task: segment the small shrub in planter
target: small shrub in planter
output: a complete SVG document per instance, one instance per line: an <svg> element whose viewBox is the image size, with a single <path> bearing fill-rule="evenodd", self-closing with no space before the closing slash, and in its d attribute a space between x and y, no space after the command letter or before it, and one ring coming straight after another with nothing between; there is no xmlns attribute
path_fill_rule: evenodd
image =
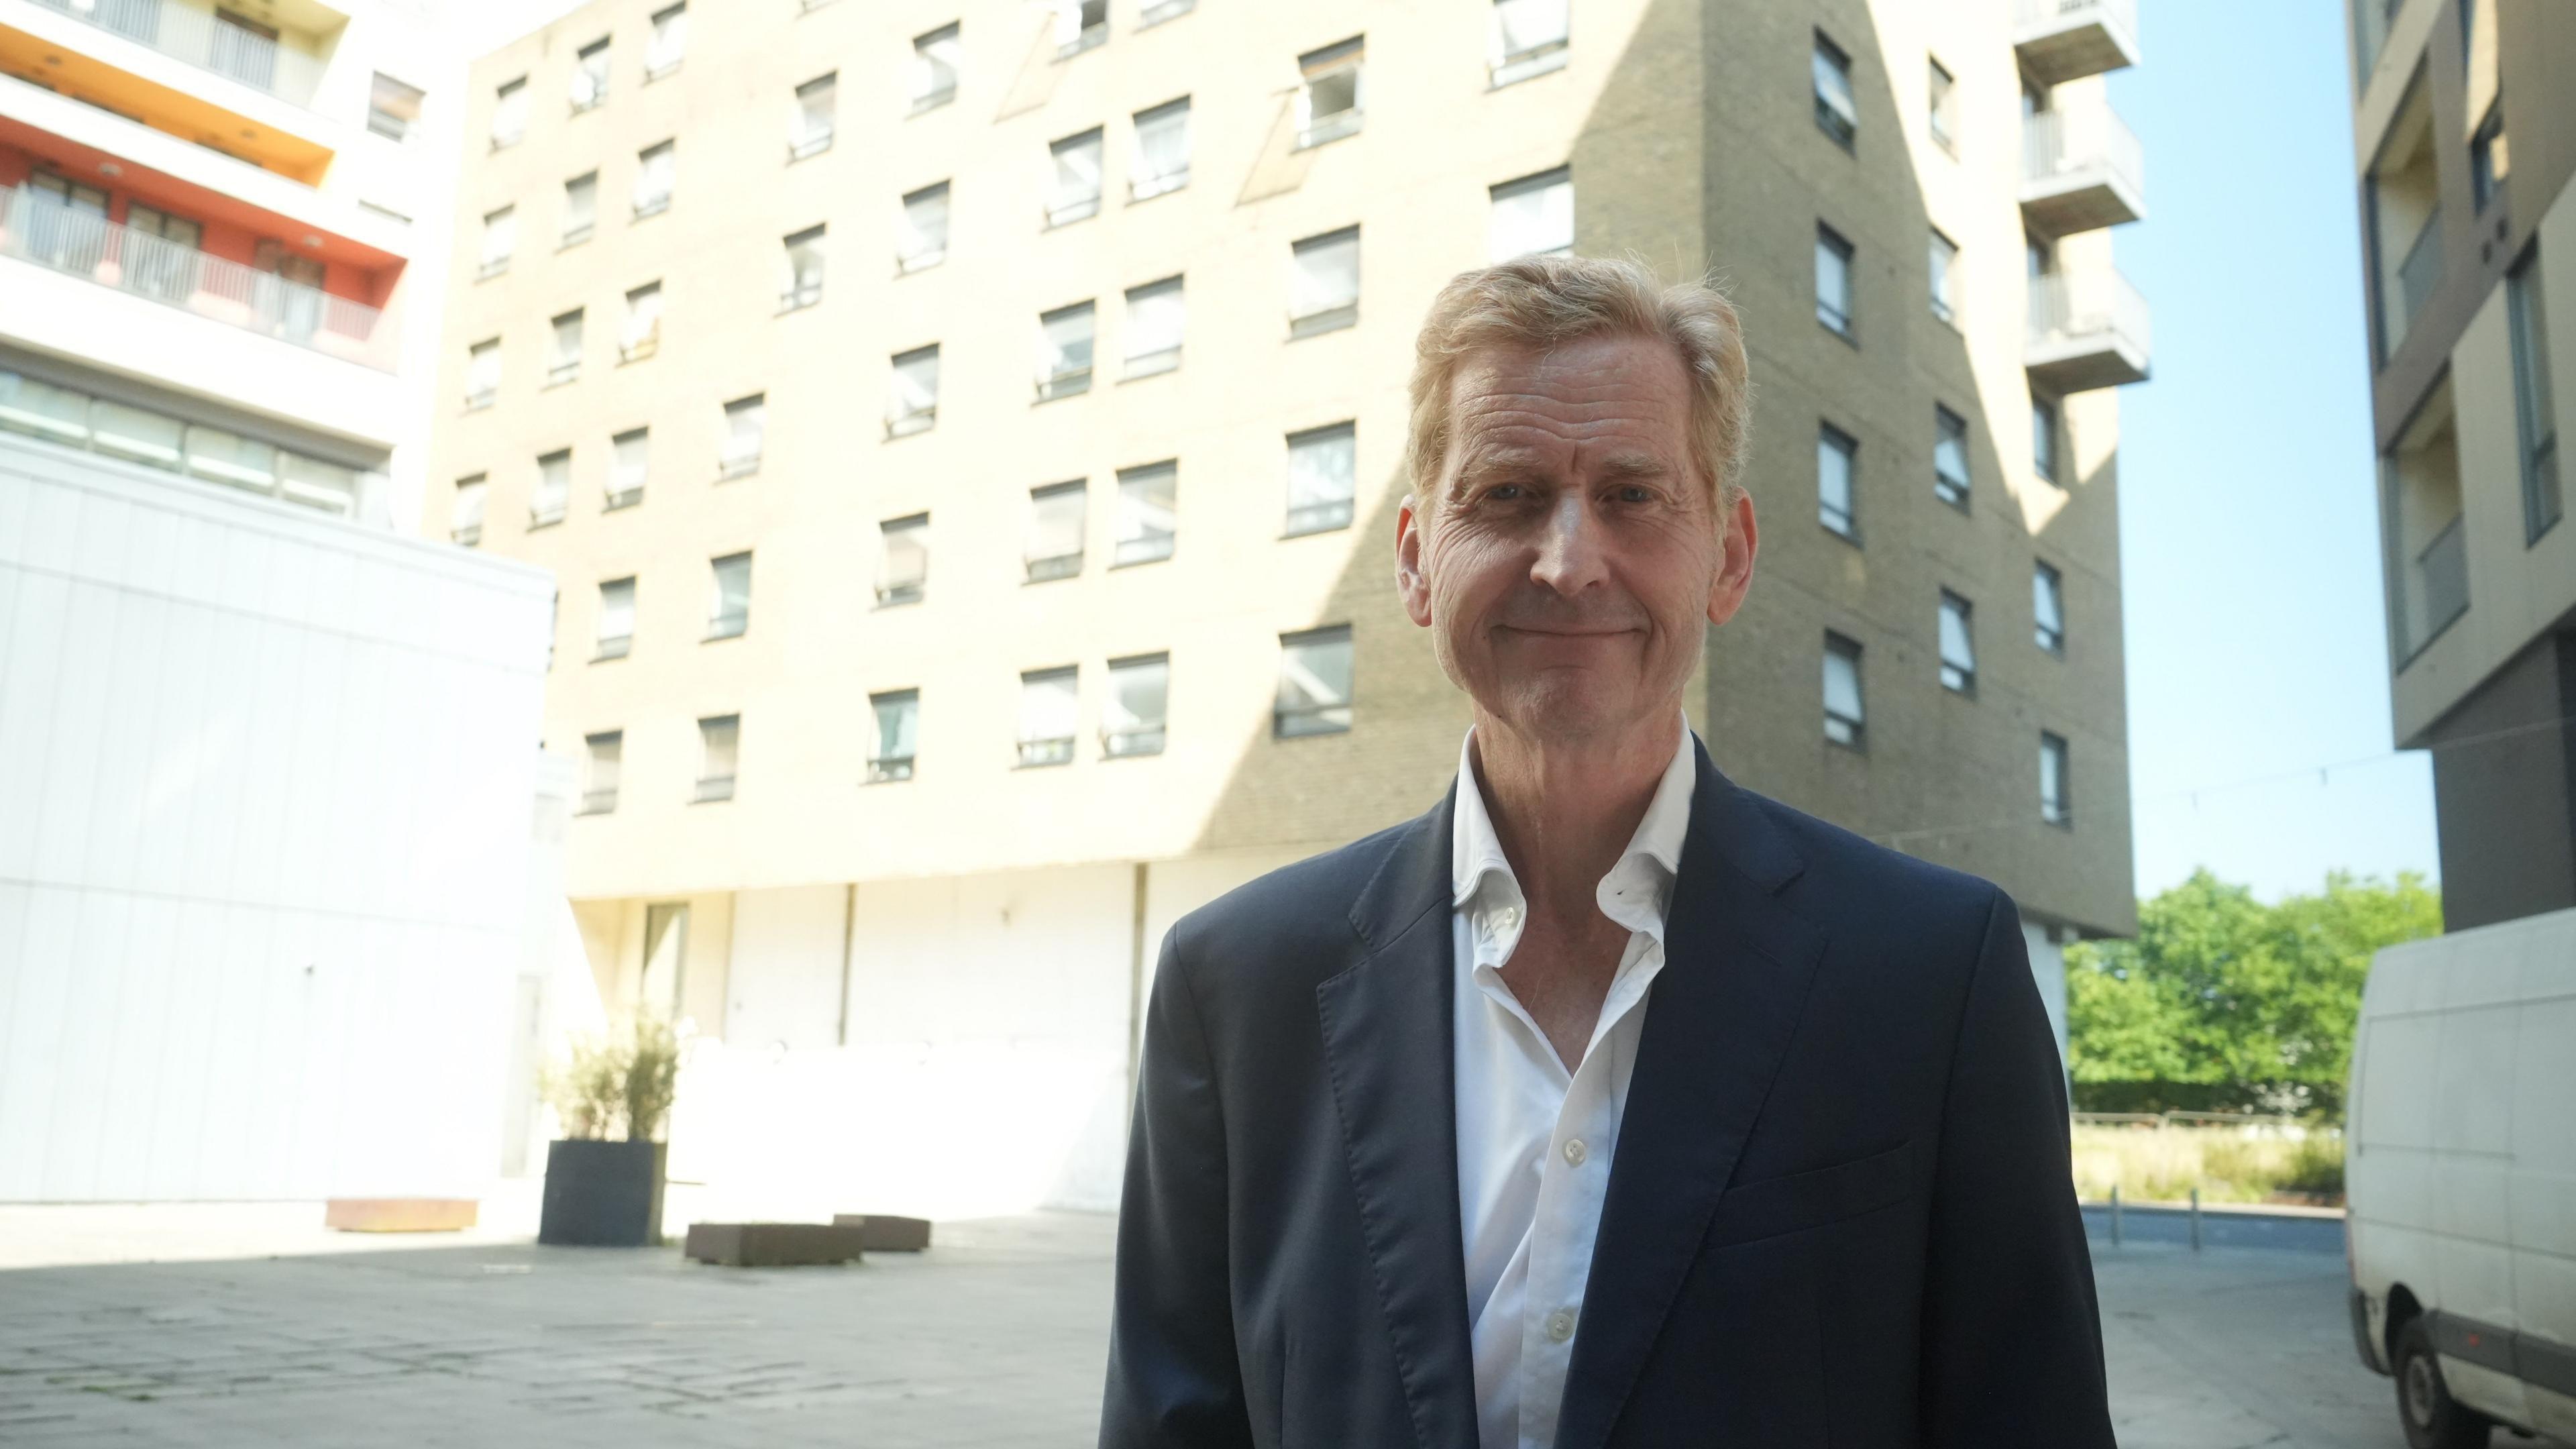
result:
<svg viewBox="0 0 2576 1449"><path fill-rule="evenodd" d="M660 1140L675 1094L679 1052L678 1037L667 1024L641 1019L626 1030L598 1040L577 1038L564 1061L548 1068L545 1091L568 1135L550 1144L538 1239L541 1244L608 1246L659 1246L667 1144Z"/></svg>

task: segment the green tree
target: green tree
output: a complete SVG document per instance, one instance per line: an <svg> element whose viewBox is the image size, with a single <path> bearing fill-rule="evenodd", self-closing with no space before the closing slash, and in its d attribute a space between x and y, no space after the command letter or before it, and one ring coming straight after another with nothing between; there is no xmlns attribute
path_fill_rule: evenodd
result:
<svg viewBox="0 0 2576 1449"><path fill-rule="evenodd" d="M2266 907L2245 887L2222 882L2204 870L2142 905L2138 940L2078 943L2067 950L2070 1051L2078 1106L2094 1110L2182 1109L2304 1111L2340 1118L2353 1029L2370 958L2381 947L2440 931L2439 895L2411 872L2392 883L2331 872L2323 894L2293 896Z"/></svg>

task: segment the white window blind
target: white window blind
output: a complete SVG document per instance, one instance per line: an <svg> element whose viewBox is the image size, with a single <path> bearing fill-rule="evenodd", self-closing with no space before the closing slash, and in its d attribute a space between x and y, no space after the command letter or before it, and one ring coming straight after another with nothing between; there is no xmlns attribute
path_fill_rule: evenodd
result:
<svg viewBox="0 0 2576 1449"><path fill-rule="evenodd" d="M1356 320L1359 286L1359 230L1356 226L1293 243L1289 289L1293 337L1349 325Z"/></svg>
<svg viewBox="0 0 2576 1449"><path fill-rule="evenodd" d="M610 40L603 38L581 48L577 53L570 89L571 108L576 112L589 109L604 102L608 90L610 59Z"/></svg>
<svg viewBox="0 0 2576 1449"><path fill-rule="evenodd" d="M1354 38L1306 53L1298 58L1302 81L1296 100L1297 146L1310 146L1355 133L1361 126L1363 97L1364 36Z"/></svg>
<svg viewBox="0 0 2576 1449"><path fill-rule="evenodd" d="M489 139L492 150L514 144L524 138L528 93L526 77L522 77L498 86Z"/></svg>
<svg viewBox="0 0 2576 1449"><path fill-rule="evenodd" d="M712 639L738 636L747 629L752 582L752 556L748 551L712 559L708 635Z"/></svg>
<svg viewBox="0 0 2576 1449"><path fill-rule="evenodd" d="M1131 198L1141 200L1186 186L1190 173L1190 101L1186 97L1133 114L1135 149L1131 170Z"/></svg>
<svg viewBox="0 0 2576 1449"><path fill-rule="evenodd" d="M732 798L737 773L740 715L725 715L699 719L700 761L695 798L702 802Z"/></svg>
<svg viewBox="0 0 2576 1449"><path fill-rule="evenodd" d="M958 24L952 24L916 37L914 44L915 55L911 77L911 103L915 111L927 109L953 99L958 85L961 66L961 30Z"/></svg>
<svg viewBox="0 0 2576 1449"><path fill-rule="evenodd" d="M897 355L892 360L886 423L890 436L901 436L927 429L935 422L939 379L939 347L935 344Z"/></svg>
<svg viewBox="0 0 2576 1449"><path fill-rule="evenodd" d="M876 739L870 762L870 779L878 781L909 779L912 775L918 740L919 716L919 691L905 690L872 695L870 700Z"/></svg>
<svg viewBox="0 0 2576 1449"><path fill-rule="evenodd" d="M1024 554L1027 576L1032 581L1063 577L1079 572L1085 541L1087 486L1077 481L1032 489L1031 504Z"/></svg>
<svg viewBox="0 0 2576 1449"><path fill-rule="evenodd" d="M610 507L629 506L642 500L648 472L650 446L649 429L639 428L618 434L612 441L613 452L607 502Z"/></svg>
<svg viewBox="0 0 2576 1449"><path fill-rule="evenodd" d="M639 217L655 214L667 208L673 196L676 173L676 140L667 140L639 151L632 199L634 213Z"/></svg>
<svg viewBox="0 0 2576 1449"><path fill-rule="evenodd" d="M488 501L487 479L479 474L457 480L451 512L450 527L452 542L470 545L479 541Z"/></svg>
<svg viewBox="0 0 2576 1449"><path fill-rule="evenodd" d="M1282 657L1274 713L1274 734L1288 737L1347 731L1352 725L1353 659L1350 626L1341 625L1282 636Z"/></svg>
<svg viewBox="0 0 2576 1449"><path fill-rule="evenodd" d="M1090 382L1096 319L1094 303L1084 302L1042 314L1038 357L1037 388L1040 398L1054 398L1086 391Z"/></svg>
<svg viewBox="0 0 2576 1449"><path fill-rule="evenodd" d="M493 338L472 345L469 350L466 384L467 407L488 406L496 395L501 373L502 357L499 338Z"/></svg>
<svg viewBox="0 0 2576 1449"><path fill-rule="evenodd" d="M1125 297L1125 375L1132 378L1171 370L1180 364L1186 315L1183 279L1177 276L1127 290Z"/></svg>
<svg viewBox="0 0 2576 1449"><path fill-rule="evenodd" d="M599 587L599 608L595 639L595 656L602 658L622 657L629 652L634 624L636 596L636 579L628 577L602 582Z"/></svg>
<svg viewBox="0 0 2576 1449"><path fill-rule="evenodd" d="M880 526L881 546L876 591L879 604L919 602L926 588L929 515L919 514L883 522Z"/></svg>
<svg viewBox="0 0 2576 1449"><path fill-rule="evenodd" d="M597 813L614 809L619 788L622 757L622 732L612 731L587 735L585 741L584 793L581 813Z"/></svg>
<svg viewBox="0 0 2576 1449"><path fill-rule="evenodd" d="M1109 661L1109 690L1102 709L1101 739L1103 756L1118 757L1161 753L1165 744L1169 670L1167 653Z"/></svg>
<svg viewBox="0 0 2576 1449"><path fill-rule="evenodd" d="M1957 303L1956 288L1957 246L1936 228L1929 232L1928 256L1931 309L1936 317L1945 321L1955 320Z"/></svg>
<svg viewBox="0 0 2576 1449"><path fill-rule="evenodd" d="M1346 527L1352 522L1355 491L1355 424L1348 422L1288 435L1288 452L1286 532L1291 535Z"/></svg>
<svg viewBox="0 0 2576 1449"><path fill-rule="evenodd" d="M765 394L754 394L727 403L724 408L725 435L720 452L720 478L734 478L744 476L758 470L765 441Z"/></svg>
<svg viewBox="0 0 2576 1449"><path fill-rule="evenodd" d="M578 375L582 358L584 338L584 314L580 308L552 318L548 372L548 383L556 383L570 380Z"/></svg>
<svg viewBox="0 0 2576 1449"><path fill-rule="evenodd" d="M1050 226L1061 225L1098 214L1102 188L1103 132L1097 128L1051 143L1052 179L1045 218Z"/></svg>
<svg viewBox="0 0 2576 1449"><path fill-rule="evenodd" d="M657 281L632 289L626 295L626 313L620 337L620 354L622 360L637 360L651 355L658 350L659 325L663 307L662 287Z"/></svg>
<svg viewBox="0 0 2576 1449"><path fill-rule="evenodd" d="M648 78L657 78L677 68L684 57L688 38L688 14L685 3L671 5L651 16L651 31L646 54L646 73Z"/></svg>
<svg viewBox="0 0 2576 1449"><path fill-rule="evenodd" d="M812 306L822 299L824 279L826 228L818 225L784 237L780 306L782 311Z"/></svg>
<svg viewBox="0 0 2576 1449"><path fill-rule="evenodd" d="M905 195L902 200L902 214L898 243L898 267L901 272L917 271L944 261L948 243L950 219L950 183L943 181Z"/></svg>
<svg viewBox="0 0 2576 1449"><path fill-rule="evenodd" d="M538 481L531 500L531 522L536 525L560 521L564 516L570 494L571 450L560 450L541 457L538 461Z"/></svg>
<svg viewBox="0 0 2576 1449"><path fill-rule="evenodd" d="M833 143L836 127L837 95L837 73L829 73L798 86L794 92L795 105L790 138L791 158L801 158L827 150Z"/></svg>
<svg viewBox="0 0 2576 1449"><path fill-rule="evenodd" d="M1058 59L1065 58L1105 42L1108 34L1107 0L1052 0L1056 20L1055 32Z"/></svg>
<svg viewBox="0 0 2576 1449"><path fill-rule="evenodd" d="M1055 765L1070 762L1078 724L1078 671L1073 667L1023 672L1018 727L1019 761L1024 766Z"/></svg>
<svg viewBox="0 0 2576 1449"><path fill-rule="evenodd" d="M1491 83L1497 87L1563 67L1569 39L1569 0L1495 0L1492 23Z"/></svg>
<svg viewBox="0 0 2576 1449"><path fill-rule="evenodd" d="M589 237L594 229L596 210L597 173L593 171L567 180L564 185L563 215L560 240L562 244L569 245Z"/></svg>
<svg viewBox="0 0 2576 1449"><path fill-rule="evenodd" d="M480 257L480 275L489 276L508 267L515 245L516 220L514 207L505 206L484 215Z"/></svg>
<svg viewBox="0 0 2576 1449"><path fill-rule="evenodd" d="M1490 189L1489 259L1499 262L1526 255L1571 252L1574 240L1574 191L1569 168L1558 168L1494 186Z"/></svg>
<svg viewBox="0 0 2576 1449"><path fill-rule="evenodd" d="M1119 471L1119 491L1113 564L1121 565L1152 561L1169 557L1174 550L1176 523L1177 462L1168 461Z"/></svg>

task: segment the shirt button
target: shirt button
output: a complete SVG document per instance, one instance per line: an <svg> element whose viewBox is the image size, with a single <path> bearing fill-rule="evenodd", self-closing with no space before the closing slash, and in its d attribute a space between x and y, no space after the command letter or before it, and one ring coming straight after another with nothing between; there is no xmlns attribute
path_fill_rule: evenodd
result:
<svg viewBox="0 0 2576 1449"><path fill-rule="evenodd" d="M1519 912L1516 907L1505 906L1497 912L1496 919L1498 929L1507 931L1516 926L1519 919Z"/></svg>
<svg viewBox="0 0 2576 1449"><path fill-rule="evenodd" d="M1546 1322L1546 1330L1549 1337L1554 1342L1563 1343L1573 1335L1575 1325L1574 1316L1571 1312L1560 1309L1550 1315Z"/></svg>
<svg viewBox="0 0 2576 1449"><path fill-rule="evenodd" d="M1568 1139L1562 1149L1565 1160L1570 1164L1580 1166L1586 1159L1588 1151L1585 1143L1579 1139Z"/></svg>

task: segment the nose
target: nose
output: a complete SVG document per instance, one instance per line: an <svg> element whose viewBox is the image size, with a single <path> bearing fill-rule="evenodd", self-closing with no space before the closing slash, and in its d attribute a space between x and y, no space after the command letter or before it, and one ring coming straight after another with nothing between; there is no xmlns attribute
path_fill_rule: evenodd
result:
<svg viewBox="0 0 2576 1449"><path fill-rule="evenodd" d="M1567 489L1557 497L1547 515L1530 577L1561 595L1571 597L1607 578L1605 528L1581 489Z"/></svg>

